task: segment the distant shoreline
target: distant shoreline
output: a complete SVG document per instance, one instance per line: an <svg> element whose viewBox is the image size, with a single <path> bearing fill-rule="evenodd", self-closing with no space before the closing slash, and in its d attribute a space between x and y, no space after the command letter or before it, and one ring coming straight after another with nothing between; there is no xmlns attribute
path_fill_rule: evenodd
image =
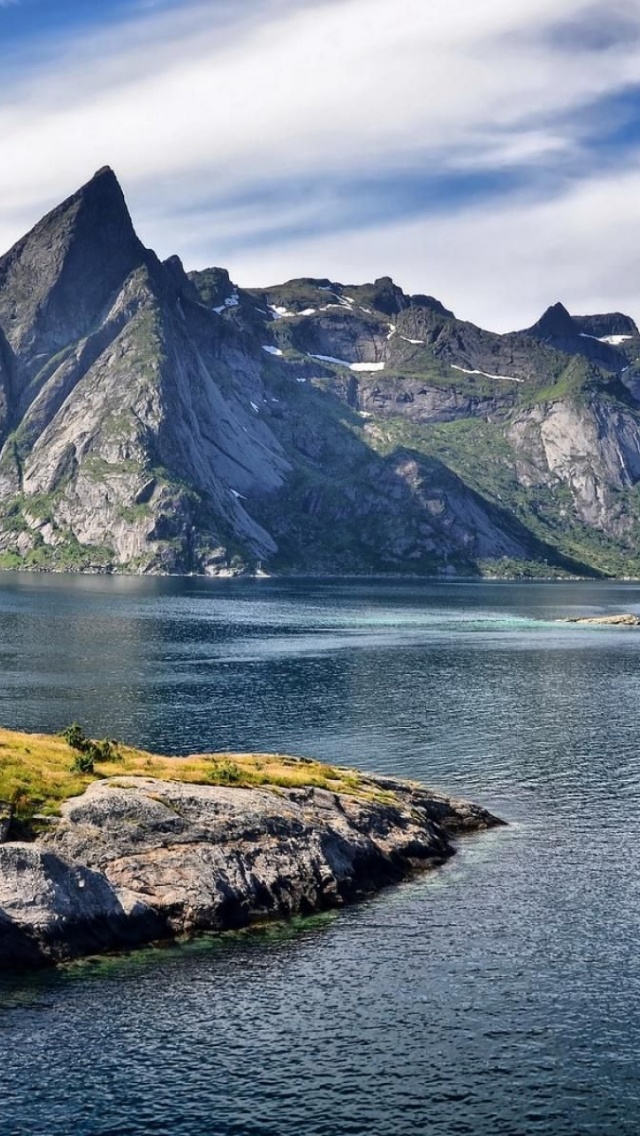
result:
<svg viewBox="0 0 640 1136"><path fill-rule="evenodd" d="M132 579L190 579L229 582L242 581L253 581L281 582L310 580L317 581L403 581L433 583L571 583L582 582L595 584L640 583L640 577L630 576L550 575L546 576L486 575L459 575L455 574L422 575L403 572L387 573L275 573L223 572L214 574L206 573L133 572L117 569L87 569L27 567L0 568L0 578L14 574L26 575L123 578Z"/></svg>

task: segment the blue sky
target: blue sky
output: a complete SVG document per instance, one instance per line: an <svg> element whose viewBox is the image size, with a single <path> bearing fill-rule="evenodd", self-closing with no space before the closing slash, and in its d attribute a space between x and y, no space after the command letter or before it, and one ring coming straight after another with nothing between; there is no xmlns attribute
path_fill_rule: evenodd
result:
<svg viewBox="0 0 640 1136"><path fill-rule="evenodd" d="M57 3L50 0L22 0L21 3L4 3L5 13L3 17L3 37L10 37L15 41L21 39L28 39L36 35L72 31L80 26L90 24L97 26L106 22L116 20L124 13L133 6L129 0L91 0L91 4L83 0L68 0L64 3Z"/></svg>
<svg viewBox="0 0 640 1136"><path fill-rule="evenodd" d="M546 305L560 299L576 312L620 308L640 316L640 299L634 250L640 225L640 0L562 0L482 0L251 0L0 0L0 136L4 141L0 179L0 244L5 248L102 165L111 164L122 181L140 236L163 256L178 251L189 268L222 262L240 284L266 284L296 275L318 275L356 282L389 273L407 289L435 294L460 315L500 330L532 323Z"/></svg>

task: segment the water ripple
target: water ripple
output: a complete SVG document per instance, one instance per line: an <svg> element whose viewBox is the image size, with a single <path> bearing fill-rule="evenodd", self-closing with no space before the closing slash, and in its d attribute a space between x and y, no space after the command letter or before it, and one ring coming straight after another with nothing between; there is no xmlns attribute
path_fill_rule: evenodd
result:
<svg viewBox="0 0 640 1136"><path fill-rule="evenodd" d="M95 734L115 734L166 752L224 748L288 750L421 779L445 790L472 795L511 821L510 828L467 840L446 867L331 917L257 934L215 939L78 965L56 974L0 981L0 1093L4 1129L12 1136L459 1136L637 1136L640 1102L636 1067L640 1050L640 766L637 743L640 636L622 629L578 628L553 622L563 615L640 609L638 586L617 584L465 585L89 580L6 576L0 579L0 720L47 731L78 717Z"/></svg>

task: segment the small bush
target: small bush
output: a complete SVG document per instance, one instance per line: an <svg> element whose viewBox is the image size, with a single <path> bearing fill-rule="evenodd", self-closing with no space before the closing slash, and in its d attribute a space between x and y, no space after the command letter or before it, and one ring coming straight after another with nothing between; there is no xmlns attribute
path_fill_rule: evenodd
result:
<svg viewBox="0 0 640 1136"><path fill-rule="evenodd" d="M89 743L94 752L94 757L96 761L109 762L122 762L123 758L117 747L117 743L115 740L106 738L99 741Z"/></svg>
<svg viewBox="0 0 640 1136"><path fill-rule="evenodd" d="M71 766L71 771L77 773L86 774L90 774L94 773L94 755L90 752L79 752L75 758Z"/></svg>
<svg viewBox="0 0 640 1136"><path fill-rule="evenodd" d="M62 736L69 746L77 751L77 755L71 767L71 771L86 774L94 773L95 762L122 762L122 756L117 748L117 743L110 739L103 739L95 742L87 737L79 723L74 722L63 731Z"/></svg>
<svg viewBox="0 0 640 1136"><path fill-rule="evenodd" d="M208 780L217 784L234 784L240 781L243 776L239 767L235 762L225 760L214 764L214 766L208 774Z"/></svg>
<svg viewBox="0 0 640 1136"><path fill-rule="evenodd" d="M62 732L62 736L69 746L81 752L85 750L89 740L84 733L82 728L79 723L75 722L70 725Z"/></svg>
<svg viewBox="0 0 640 1136"><path fill-rule="evenodd" d="M28 817L34 812L35 806L28 792L25 788L19 788L13 793L10 805L10 812L16 816L21 818Z"/></svg>

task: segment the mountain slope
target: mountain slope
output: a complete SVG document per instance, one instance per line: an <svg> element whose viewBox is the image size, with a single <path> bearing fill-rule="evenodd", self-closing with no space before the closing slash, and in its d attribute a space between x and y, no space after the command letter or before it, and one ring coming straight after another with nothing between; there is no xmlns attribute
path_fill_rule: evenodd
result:
<svg viewBox="0 0 640 1136"><path fill-rule="evenodd" d="M267 289L239 290L221 267L186 274L177 255L162 263L138 241L116 176L105 168L0 258L0 566L233 574L240 571L470 573L481 571L620 573L639 572L637 486L640 479L640 407L633 395L640 382L638 329L622 314L573 317L557 304L529 331L497 336L460 319L430 295L407 295L387 277L359 286L305 278Z"/></svg>

